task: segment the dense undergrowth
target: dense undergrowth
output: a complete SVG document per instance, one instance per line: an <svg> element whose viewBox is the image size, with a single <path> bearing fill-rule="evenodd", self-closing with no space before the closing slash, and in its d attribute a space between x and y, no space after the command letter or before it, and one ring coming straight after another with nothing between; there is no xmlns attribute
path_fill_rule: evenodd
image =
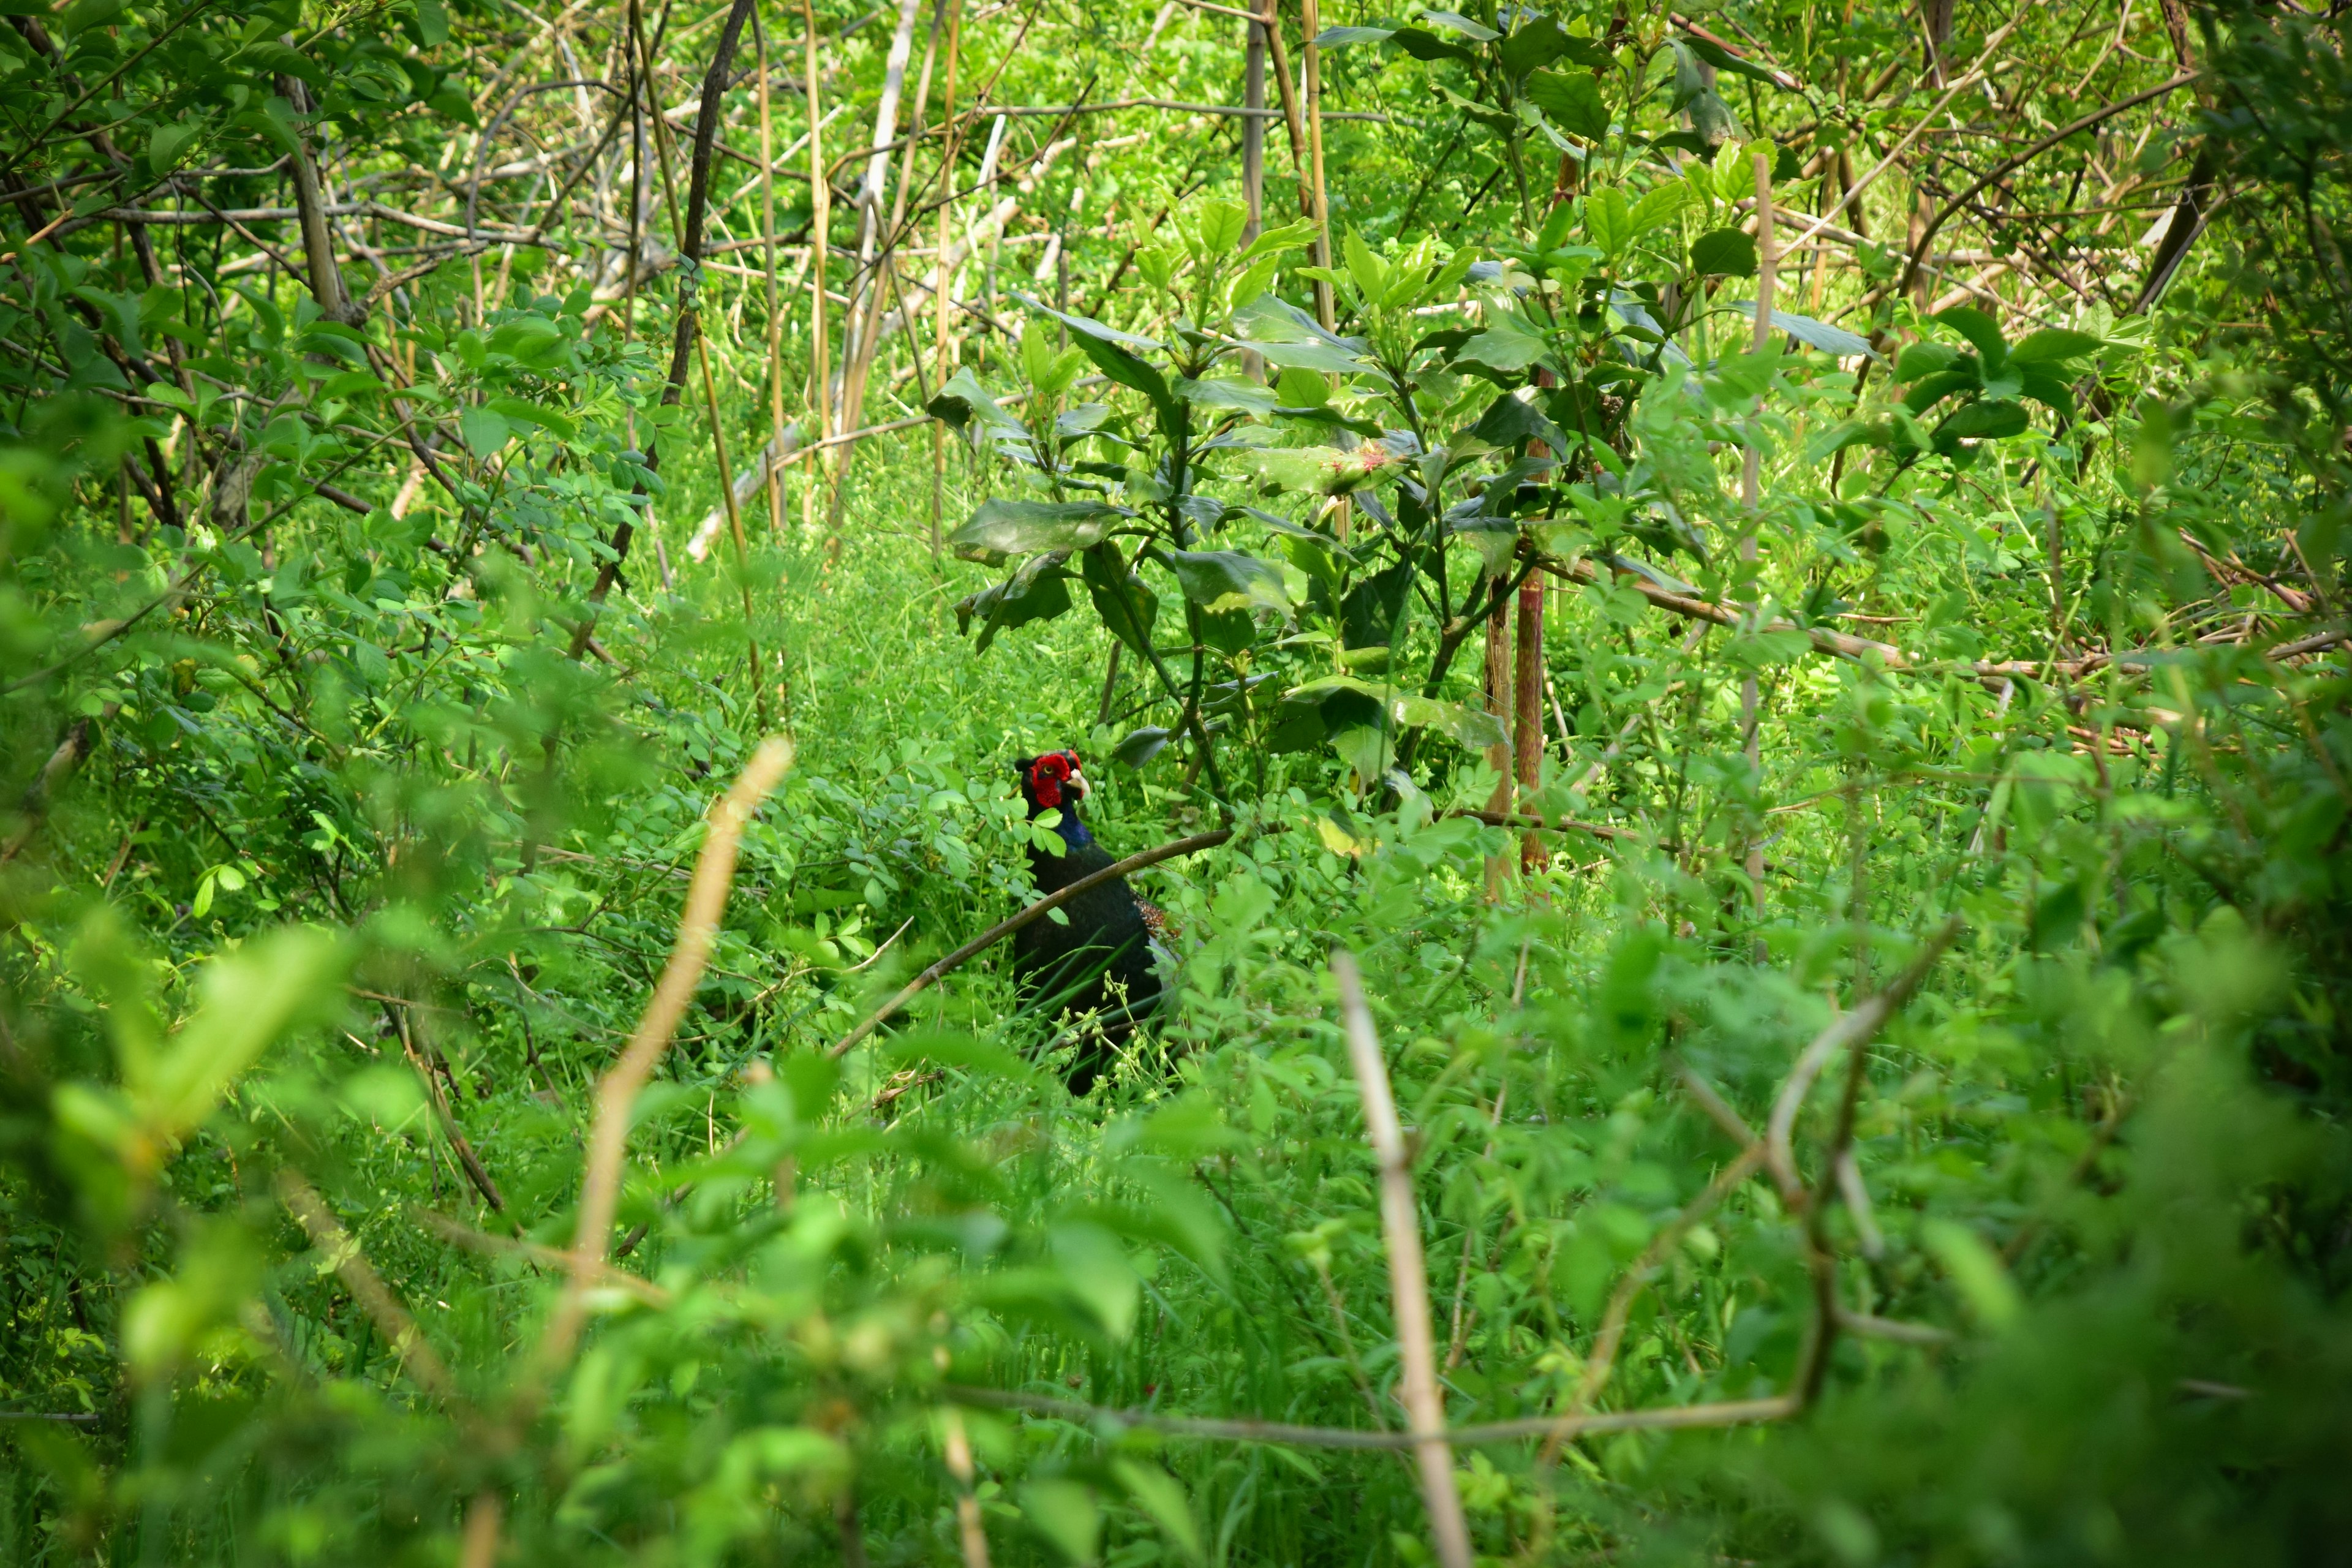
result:
<svg viewBox="0 0 2352 1568"><path fill-rule="evenodd" d="M1245 237L1222 132L1088 154L1045 194L1117 214L1030 276L975 244L959 374L877 360L867 416L937 415L784 476L689 537L808 379L807 300L686 264L599 295L617 214L691 253L676 205L760 230L759 181L676 142L587 154L606 236L539 261L506 195L498 241L337 316L331 287L233 227L100 216L40 245L40 181L160 180L194 147L279 173L193 175L140 198L253 202L314 148L343 184L446 162L427 132L477 124L522 16L439 7L211 18L133 58L168 17L81 1L11 44L33 117L11 121L2 673L10 787L0 961L0 1559L30 1563L1430 1563L1449 1551L1409 1451L1344 1444L1408 1427L1391 1255L1329 956L1357 955L1409 1139L1453 1479L1476 1555L1496 1562L2329 1563L2352 1538L2341 1468L2352 1386L2344 533L2340 28L2254 13L2032 23L1989 79L2037 132L2168 79L2109 33L2195 67L2195 107L2053 143L1988 211L1940 152L1841 219L1891 236L1919 200L2035 258L1945 295L1969 257L1858 242L1850 267L1758 252L1740 225L1759 187L1811 222L1913 125L1861 79L1916 58L1911 17L1759 6L1700 18L1326 16L1323 94L1394 118L1330 123L1333 254L1316 269L1310 222ZM1135 878L1173 921L1173 1001L1094 1096L1064 1091L1065 1023L1025 1010L1000 953L960 968L838 1058L830 1049L913 974L1032 894L1013 759L1066 744L1088 757L1090 826L1116 855L1228 824L1234 839ZM995 102L1069 103L1114 69L1176 102L1228 100L1233 26L1138 17L975 17L961 47L1007 73ZM668 963L717 800L776 731L794 760L748 824L701 984L635 1100L604 1091ZM2140 180L2201 245L2093 294L2074 276ZM885 69L887 22L827 21L827 91L865 108ZM1511 795L1512 679L1478 655L1540 621L1530 766ZM649 27L662 102L693 97L725 12ZM629 1131L612 1235L580 1235L599 1110ZM1994 58L2009 17L1926 6L1932 47ZM982 128L940 160L975 180L1001 156ZM760 146L753 87L734 81L724 134ZM699 287L711 377L670 324ZM636 87L610 20L578 32Z"/></svg>

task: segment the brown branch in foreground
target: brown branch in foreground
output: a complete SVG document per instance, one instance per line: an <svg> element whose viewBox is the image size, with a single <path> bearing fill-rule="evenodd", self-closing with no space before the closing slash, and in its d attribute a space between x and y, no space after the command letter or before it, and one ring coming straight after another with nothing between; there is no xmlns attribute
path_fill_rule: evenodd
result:
<svg viewBox="0 0 2352 1568"><path fill-rule="evenodd" d="M1422 1441L1420 1434L1316 1426L1255 1420L1173 1416L1145 1411L1093 1406L1071 1400L950 1384L940 1391L950 1399L964 1405L1024 1412L1087 1424L1105 1423L1204 1440L1260 1443L1349 1450L1411 1450ZM1563 1439L1634 1430L1675 1430L1751 1424L1784 1419L1798 1409L1793 1399L1780 1397L1565 1416L1538 1416L1449 1428L1442 1434L1447 1445L1468 1447L1520 1441L1559 1434Z"/></svg>
<svg viewBox="0 0 2352 1568"><path fill-rule="evenodd" d="M625 1052L599 1085L595 1114L584 1166L579 1224L570 1264L572 1274L538 1353L542 1373L567 1361L579 1332L589 1290L597 1282L606 1261L632 1108L683 1016L705 969L733 878L740 835L754 811L793 763L793 745L786 737L771 737L759 747L729 793L713 807L673 950Z"/></svg>
<svg viewBox="0 0 2352 1568"><path fill-rule="evenodd" d="M1351 954L1341 949L1330 958L1352 1066L1357 1078L1369 1139L1378 1159L1381 1215L1402 1372L1402 1396L1410 1420L1423 1491L1440 1562L1447 1568L1469 1568L1474 1559L1445 1432L1445 1414L1438 1385L1424 1258L1411 1165L1358 965Z"/></svg>
<svg viewBox="0 0 2352 1568"><path fill-rule="evenodd" d="M385 1003L409 1063L423 1085L436 1122L472 1185L495 1212L505 1213L506 1207L502 1194L457 1122L434 1065L414 1041L408 1005Z"/></svg>
<svg viewBox="0 0 2352 1568"><path fill-rule="evenodd" d="M1072 900L1108 881L1170 858L1222 845L1235 836L1235 828L1219 828L1164 844L1117 862L1034 902L929 966L829 1049L827 1055L835 1058L846 1053L924 989L1006 936ZM1272 826L1258 831L1276 831Z"/></svg>
<svg viewBox="0 0 2352 1568"><path fill-rule="evenodd" d="M430 1394L445 1400L456 1395L456 1384L448 1369L429 1342L424 1339L414 1320L317 1192L291 1166L280 1166L275 1181L282 1202L329 1260L351 1294L394 1348L413 1379Z"/></svg>
<svg viewBox="0 0 2352 1568"><path fill-rule="evenodd" d="M1801 1053L1778 1094L1765 1135L1768 1163L1784 1193L1802 1190L1794 1167L1791 1137L1794 1122L1815 1079L1824 1066L1842 1049L1860 1049L1913 994L1964 926L1963 918L1955 914L1927 940L1913 962L1891 985L1823 1027Z"/></svg>

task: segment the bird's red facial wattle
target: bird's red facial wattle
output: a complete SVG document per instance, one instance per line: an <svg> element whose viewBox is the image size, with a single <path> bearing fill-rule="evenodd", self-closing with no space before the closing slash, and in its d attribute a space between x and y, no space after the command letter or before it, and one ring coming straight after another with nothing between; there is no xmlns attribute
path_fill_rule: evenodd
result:
<svg viewBox="0 0 2352 1568"><path fill-rule="evenodd" d="M1076 752L1066 751L1040 755L1029 766L1030 793L1040 808L1057 809L1063 806L1066 792L1078 800L1084 800L1091 788L1080 770L1079 759Z"/></svg>

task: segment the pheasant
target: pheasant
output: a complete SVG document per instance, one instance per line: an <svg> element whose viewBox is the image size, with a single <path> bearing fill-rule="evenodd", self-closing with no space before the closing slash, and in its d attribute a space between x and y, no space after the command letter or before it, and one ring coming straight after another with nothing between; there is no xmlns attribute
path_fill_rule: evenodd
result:
<svg viewBox="0 0 2352 1568"><path fill-rule="evenodd" d="M1083 1097L1110 1064L1116 1048L1132 1034L1135 1022L1154 1011L1161 999L1161 984L1151 950L1152 940L1171 934L1162 911L1138 899L1124 878L1117 878L1091 889L1060 908L1066 924L1047 916L1021 928L1014 935L1015 970L1024 993L1051 1013L1096 1014L1101 1027L1087 1030L1064 1076L1072 1094ZM1078 805L1091 792L1076 752L1063 751L1019 760L1014 763L1031 821L1053 810L1065 852L1057 855L1032 844L1028 851L1034 878L1040 894L1052 894L1114 863L1078 815Z"/></svg>

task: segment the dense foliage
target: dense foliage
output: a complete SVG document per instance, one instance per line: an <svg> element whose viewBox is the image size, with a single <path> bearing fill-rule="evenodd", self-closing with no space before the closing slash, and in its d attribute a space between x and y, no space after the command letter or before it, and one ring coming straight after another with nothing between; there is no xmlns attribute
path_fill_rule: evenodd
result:
<svg viewBox="0 0 2352 1568"><path fill-rule="evenodd" d="M2352 104L2342 17L2294 7L1484 4L1465 13L1278 6L1270 37L1224 6L390 4L0 5L0 1558L28 1563L1425 1562L1507 1561L2316 1563L2352 1561L2351 672L2346 668ZM1118 855L1218 827L1232 837L1135 876L1172 922L1171 1004L1083 1100L1053 1070L1077 1028L1025 1004L998 948L866 1023L908 980L1034 895L1011 759L1064 745L1088 757L1090 826ZM1339 950L1364 971L1381 1072L1352 1067ZM1451 1443L1417 1467L1409 1403L1433 1379ZM1376 1160L1383 1078L1407 1127L1404 1163Z"/></svg>

